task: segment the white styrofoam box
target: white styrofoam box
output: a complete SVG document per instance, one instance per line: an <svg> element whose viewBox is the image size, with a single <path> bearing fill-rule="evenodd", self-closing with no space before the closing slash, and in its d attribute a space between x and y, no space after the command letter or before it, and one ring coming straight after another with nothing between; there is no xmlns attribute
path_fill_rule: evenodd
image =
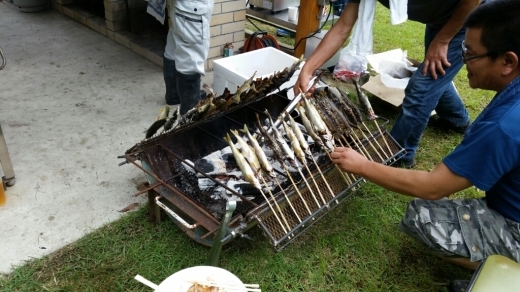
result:
<svg viewBox="0 0 520 292"><path fill-rule="evenodd" d="M315 51L317 47L324 37L328 30L322 30L321 32L317 33L311 37L307 39L306 44L305 53L304 55L307 60L314 51ZM339 61L340 55L340 51L342 50L338 50L331 58L324 63L321 67L326 68L337 65Z"/></svg>
<svg viewBox="0 0 520 292"><path fill-rule="evenodd" d="M217 96L222 95L226 87L233 93L248 79L256 72L255 78L267 77L292 65L298 59L275 48L271 47L264 48L248 52L220 59L214 61L213 65L214 73L213 72L214 80L213 88ZM280 89L291 87L296 83L300 70L297 70L290 80L282 85ZM293 91L289 89L288 96L291 100L294 96ZM300 69L304 63L302 62Z"/></svg>

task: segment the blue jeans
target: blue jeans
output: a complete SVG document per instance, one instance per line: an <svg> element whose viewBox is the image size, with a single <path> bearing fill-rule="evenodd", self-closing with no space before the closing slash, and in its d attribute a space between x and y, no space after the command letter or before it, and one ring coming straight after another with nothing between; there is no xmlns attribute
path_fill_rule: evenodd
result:
<svg viewBox="0 0 520 292"><path fill-rule="evenodd" d="M421 137L427 125L431 113L434 109L441 119L445 119L454 126L458 127L467 125L470 121L468 113L452 81L463 65L461 55L461 44L465 36L465 27L454 36L449 44L447 58L451 66L444 69L445 75L438 75L436 80L432 79L429 72L423 76L421 72L423 67L423 62L411 78L405 90L405 95L401 110L390 133L395 139L406 151L406 153L401 160L408 162L413 160ZM425 34L425 50L427 50L431 42L440 29L426 25Z"/></svg>

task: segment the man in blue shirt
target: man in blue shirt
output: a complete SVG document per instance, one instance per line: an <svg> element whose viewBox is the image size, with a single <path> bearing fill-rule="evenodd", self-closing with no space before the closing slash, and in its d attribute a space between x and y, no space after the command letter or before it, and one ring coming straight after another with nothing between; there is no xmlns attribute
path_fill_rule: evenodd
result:
<svg viewBox="0 0 520 292"><path fill-rule="evenodd" d="M419 145L420 139L429 121L431 112L435 110L439 116L438 123L459 132L463 133L470 123L469 115L452 81L463 65L460 55L460 44L464 38L465 30L463 23L466 16L483 1L479 0L408 0L407 5L408 19L425 24L425 33L424 37L425 55L423 61L410 79L405 90L405 95L400 113L395 122L390 134L407 152L400 160L400 164L406 168L412 168L415 164L415 154ZM306 89L313 73L338 51L349 35L358 17L359 2L364 0L349 0L338 22L333 26L307 61L302 69L297 82L294 87L296 92L301 88ZM383 6L390 7L390 0L378 0Z"/></svg>
<svg viewBox="0 0 520 292"><path fill-rule="evenodd" d="M493 254L499 254L520 262L520 62L520 6L518 0L495 0L480 6L470 13L464 23L467 29L461 49L462 59L467 68L470 87L497 91L496 95L467 130L461 143L431 172L418 171L390 167L370 161L350 148L336 148L331 158L342 170L362 176L368 180L395 192L415 197L409 204L405 215L399 226L400 230L422 242L446 260L475 269L478 262ZM485 198L445 200L447 196L472 186L485 191Z"/></svg>

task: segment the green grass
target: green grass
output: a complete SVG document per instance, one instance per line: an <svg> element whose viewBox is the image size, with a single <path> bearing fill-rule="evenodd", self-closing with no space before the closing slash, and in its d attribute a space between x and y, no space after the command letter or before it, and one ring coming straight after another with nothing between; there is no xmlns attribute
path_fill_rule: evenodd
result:
<svg viewBox="0 0 520 292"><path fill-rule="evenodd" d="M372 184L365 184L361 189L280 252L275 252L259 228L254 228L248 232L254 241L236 239L223 248L220 266L234 273L245 282L261 284L262 291L447 291L446 284L453 279L469 279L472 272L444 262L430 253L427 249L398 231L397 226L404 213L405 207L410 198L390 192ZM152 291L132 278L137 274L141 275L158 284L170 275L183 268L204 264L210 248L199 245L190 239L169 220L154 224L147 221L147 208L144 207L125 216L120 220L109 224L74 243L44 258L31 261L0 279L0 291ZM374 30L374 51L379 52L397 48L408 50L409 56L421 60L424 51L422 46L423 32L422 25L410 22L397 26L390 26L388 12L379 5ZM460 142L461 136L453 133L449 134L428 128L424 134L417 155L418 169L430 170ZM490 92L469 89L464 68L455 81L472 117L476 117L492 96ZM372 97L373 107L378 114L389 119L392 125L398 111L381 100ZM454 197L479 197L483 194L474 187L454 195Z"/></svg>

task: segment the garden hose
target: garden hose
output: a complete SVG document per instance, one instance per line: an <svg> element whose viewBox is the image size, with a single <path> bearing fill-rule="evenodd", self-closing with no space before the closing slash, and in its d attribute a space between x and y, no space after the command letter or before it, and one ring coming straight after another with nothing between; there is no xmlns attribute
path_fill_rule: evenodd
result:
<svg viewBox="0 0 520 292"><path fill-rule="evenodd" d="M257 31L252 34L245 42L243 48L243 52L246 52L267 47L273 47L277 49L281 49L277 41L274 37L267 34L267 31ZM258 35L263 35L262 37L258 37Z"/></svg>
<svg viewBox="0 0 520 292"><path fill-rule="evenodd" d="M2 60L2 62L0 66L0 70L4 68L6 64L6 60L4 55L0 47L0 57Z"/></svg>

